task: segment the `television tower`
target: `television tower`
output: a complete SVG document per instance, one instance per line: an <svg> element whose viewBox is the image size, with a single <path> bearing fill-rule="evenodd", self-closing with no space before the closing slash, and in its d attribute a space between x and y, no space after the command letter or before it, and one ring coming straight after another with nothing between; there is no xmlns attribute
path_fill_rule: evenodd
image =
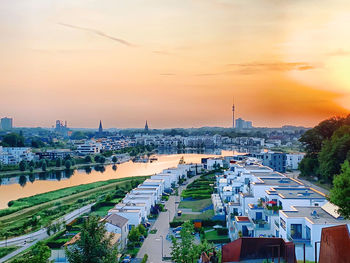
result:
<svg viewBox="0 0 350 263"><path fill-rule="evenodd" d="M235 111L234 98L233 96L232 112L232 126L233 130L235 127L235 114L234 116Z"/></svg>

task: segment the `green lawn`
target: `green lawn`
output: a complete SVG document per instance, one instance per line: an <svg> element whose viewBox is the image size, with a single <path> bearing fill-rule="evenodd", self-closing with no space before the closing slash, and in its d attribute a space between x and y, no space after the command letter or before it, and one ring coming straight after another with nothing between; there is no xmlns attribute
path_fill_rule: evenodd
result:
<svg viewBox="0 0 350 263"><path fill-rule="evenodd" d="M179 207L180 208L192 209L193 212L198 212L207 207L211 205L212 203L211 199L209 198L210 199L206 199L191 201L182 201L180 202Z"/></svg>
<svg viewBox="0 0 350 263"><path fill-rule="evenodd" d="M211 219L214 215L214 211L212 210L208 210L200 214L182 214L179 218L177 215L174 219L174 221L185 221L199 219L203 220L207 219Z"/></svg>
<svg viewBox="0 0 350 263"><path fill-rule="evenodd" d="M9 254L17 249L19 247L13 246L10 246L6 247L0 247L0 258L1 258Z"/></svg>
<svg viewBox="0 0 350 263"><path fill-rule="evenodd" d="M216 230L208 232L205 233L205 237L208 241L215 240L220 240L224 238L227 238L227 236L220 236L218 235Z"/></svg>
<svg viewBox="0 0 350 263"><path fill-rule="evenodd" d="M108 211L114 207L114 205L112 206L103 206L98 209L90 214L91 215L96 215L101 217L105 217L108 213Z"/></svg>

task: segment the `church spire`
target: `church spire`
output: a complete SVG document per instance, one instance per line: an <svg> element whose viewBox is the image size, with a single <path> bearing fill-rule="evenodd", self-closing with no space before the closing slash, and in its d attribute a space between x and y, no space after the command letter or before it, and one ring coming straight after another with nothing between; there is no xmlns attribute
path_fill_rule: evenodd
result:
<svg viewBox="0 0 350 263"><path fill-rule="evenodd" d="M102 121L100 120L98 132L101 136L102 132L103 134Z"/></svg>
<svg viewBox="0 0 350 263"><path fill-rule="evenodd" d="M145 132L148 132L149 129L147 120L146 119L145 129L144 127Z"/></svg>

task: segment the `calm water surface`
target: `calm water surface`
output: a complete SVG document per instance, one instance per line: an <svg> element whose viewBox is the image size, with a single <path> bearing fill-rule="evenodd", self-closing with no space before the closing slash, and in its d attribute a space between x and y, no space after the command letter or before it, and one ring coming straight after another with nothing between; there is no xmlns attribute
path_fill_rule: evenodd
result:
<svg viewBox="0 0 350 263"><path fill-rule="evenodd" d="M117 165L117 171L112 170L112 165L107 165L104 172L96 171L92 168L91 173L88 173L84 170L75 170L72 174L67 175L63 172L41 175L24 176L8 178L3 178L0 187L0 209L7 207L7 203L11 200L15 200L22 197L26 197L46 192L73 186L112 179L135 176L151 175L160 172L164 169L177 166L179 159L183 156L186 163L200 163L202 157L219 156L212 154L173 154L171 155L157 155L158 161L150 163L134 163L130 161L119 165ZM231 155L235 152L229 151L222 151L220 155L225 156Z"/></svg>

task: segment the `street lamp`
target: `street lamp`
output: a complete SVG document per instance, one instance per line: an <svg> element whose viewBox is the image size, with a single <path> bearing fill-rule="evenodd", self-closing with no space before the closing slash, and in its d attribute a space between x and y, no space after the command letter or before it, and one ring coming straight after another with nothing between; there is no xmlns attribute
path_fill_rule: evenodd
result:
<svg viewBox="0 0 350 263"><path fill-rule="evenodd" d="M163 252L163 237L164 236L160 235L162 241L162 245L161 249L162 261L164 257Z"/></svg>

